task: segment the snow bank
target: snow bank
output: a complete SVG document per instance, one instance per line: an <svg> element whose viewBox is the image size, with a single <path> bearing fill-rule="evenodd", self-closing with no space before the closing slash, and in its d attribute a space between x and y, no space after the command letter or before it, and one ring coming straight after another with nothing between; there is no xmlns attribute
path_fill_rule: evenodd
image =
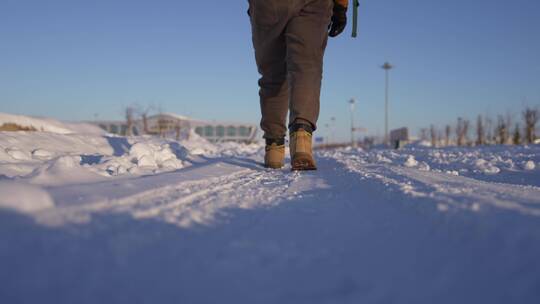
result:
<svg viewBox="0 0 540 304"><path fill-rule="evenodd" d="M33 128L39 131L49 132L61 134L69 134L74 132L69 129L63 124L56 120L48 118L41 118L19 115L10 114L4 113L0 113L0 125L12 123L25 127Z"/></svg>
<svg viewBox="0 0 540 304"><path fill-rule="evenodd" d="M89 181L94 181L100 177L108 177L129 174L133 175L155 173L180 169L189 165L192 157L190 151L179 142L150 137L132 137L98 136L86 134L63 134L32 132L22 132L15 135L10 132L1 132L0 137L0 174L11 178L15 177L30 178L33 183L48 185Z"/></svg>
<svg viewBox="0 0 540 304"><path fill-rule="evenodd" d="M88 123L61 122L61 121L50 118L36 117L4 113L0 113L0 125L12 123L23 127L35 129L37 131L61 134L75 134L73 133L86 134L102 135L106 133L98 127Z"/></svg>
<svg viewBox="0 0 540 304"><path fill-rule="evenodd" d="M427 147L416 143L399 150L385 149L374 149L366 151L347 149L338 149L337 152L345 154L365 164L391 164L422 171L432 171L436 173L444 173L456 176L463 176L491 182L501 182L524 185L540 186L540 177L537 173L537 165L540 161L540 145L518 146L502 145L474 147L457 147L435 148Z"/></svg>
<svg viewBox="0 0 540 304"><path fill-rule="evenodd" d="M192 164L193 159L201 155L209 157L217 157L242 153L249 151L256 151L258 147L254 146L226 143L217 146L210 143L193 132L184 139L177 141L149 136L125 137L111 135L107 136L89 133L81 134L65 134L46 132L0 132L0 176L28 179L32 183L43 185L55 185L90 182L117 176L133 176L145 174L153 174L181 169Z"/></svg>

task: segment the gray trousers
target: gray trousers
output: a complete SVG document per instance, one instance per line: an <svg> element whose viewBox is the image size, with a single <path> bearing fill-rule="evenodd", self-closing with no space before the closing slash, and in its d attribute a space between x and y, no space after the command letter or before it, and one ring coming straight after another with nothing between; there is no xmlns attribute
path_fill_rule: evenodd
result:
<svg viewBox="0 0 540 304"><path fill-rule="evenodd" d="M319 113L321 84L323 68L323 58L328 38L327 34L334 4L333 0L249 0L253 42L258 70L261 75L259 82L259 90L262 119L261 127L264 132L264 138L282 138L286 135L287 129L286 118L289 110L289 124L297 122L310 123L315 130Z"/></svg>

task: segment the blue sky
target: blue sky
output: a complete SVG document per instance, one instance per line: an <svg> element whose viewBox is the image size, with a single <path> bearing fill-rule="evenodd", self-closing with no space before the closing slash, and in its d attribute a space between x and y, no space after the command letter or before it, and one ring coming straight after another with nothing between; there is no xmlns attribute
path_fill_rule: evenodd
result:
<svg viewBox="0 0 540 304"><path fill-rule="evenodd" d="M246 14L247 0L174 1L100 0L87 1L69 0L30 1L26 0L0 0L0 112L48 116L69 120L93 119L96 113L103 119L122 118L122 107L133 103L158 105L163 110L192 116L201 119L259 122L259 108L256 82L258 77L254 63L249 22ZM354 95L358 100L357 123L367 128L370 134L380 134L383 130L384 73L379 67L386 59L397 67L391 72L391 127L409 126L414 133L422 126L452 124L458 116L473 118L478 114L494 115L511 111L518 120L522 106L540 104L540 1L536 0L465 0L443 1L361 0L359 38L351 39L349 27L346 34L331 40L326 53L320 124L322 132L332 116L338 117L337 130L347 139L349 120L347 100Z"/></svg>

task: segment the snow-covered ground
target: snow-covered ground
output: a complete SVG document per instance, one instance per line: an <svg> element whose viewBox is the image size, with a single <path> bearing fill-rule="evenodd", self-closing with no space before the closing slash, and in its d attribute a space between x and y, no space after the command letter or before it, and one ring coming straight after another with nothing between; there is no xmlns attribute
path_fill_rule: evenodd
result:
<svg viewBox="0 0 540 304"><path fill-rule="evenodd" d="M49 132L0 132L0 303L540 303L540 146L434 149L426 147L411 147L399 151L343 149L317 151L319 171L291 173L289 167L279 170L262 169L263 146L228 143L213 145L194 135L179 142L148 137L116 137L111 135L53 131Z"/></svg>

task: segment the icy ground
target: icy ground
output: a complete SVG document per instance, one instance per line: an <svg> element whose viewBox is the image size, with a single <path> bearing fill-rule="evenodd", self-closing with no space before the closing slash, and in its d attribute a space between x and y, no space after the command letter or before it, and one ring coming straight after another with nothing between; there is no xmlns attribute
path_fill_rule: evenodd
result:
<svg viewBox="0 0 540 304"><path fill-rule="evenodd" d="M129 138L82 134L58 134L38 132L0 133L0 303L533 303L540 303L540 189L540 146L436 149L415 147L398 151L382 150L366 151L349 149L317 151L318 172L290 173L289 167L276 171L261 168L263 147L230 144L212 145L194 136L179 142L140 137Z"/></svg>

